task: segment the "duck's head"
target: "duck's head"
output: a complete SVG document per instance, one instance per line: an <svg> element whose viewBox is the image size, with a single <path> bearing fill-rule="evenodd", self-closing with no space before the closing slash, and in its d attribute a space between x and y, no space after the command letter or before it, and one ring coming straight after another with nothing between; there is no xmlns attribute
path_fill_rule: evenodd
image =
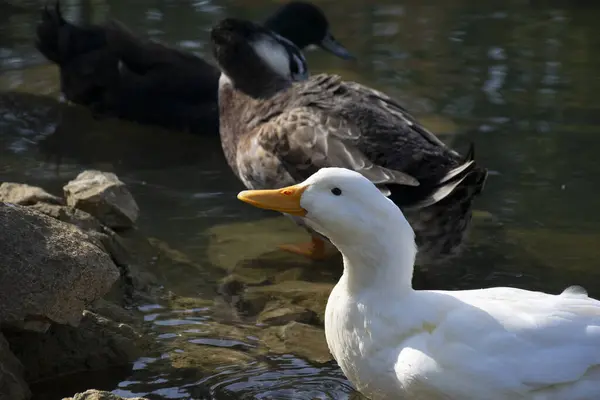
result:
<svg viewBox="0 0 600 400"><path fill-rule="evenodd" d="M383 195L375 185L359 173L343 168L323 168L300 184L276 190L249 190L238 193L238 199L260 208L273 210L304 218L310 226L329 238L342 252L369 243L379 242L392 236L394 245L401 244L414 251L414 232L400 210L393 202Z"/></svg>
<svg viewBox="0 0 600 400"><path fill-rule="evenodd" d="M288 39L301 49L314 45L319 47L343 59L349 60L355 58L344 46L337 41L331 32L329 22L321 9L315 5L309 2L297 1L293 1L282 6L264 22L264 26L284 37Z"/></svg>
<svg viewBox="0 0 600 400"><path fill-rule="evenodd" d="M308 78L308 70L306 61L300 49L291 42L268 29L260 25L246 20L231 18L225 18L218 23L211 29L211 41L213 54L223 74L239 89L251 95L260 95L273 89L278 89L287 83Z"/></svg>

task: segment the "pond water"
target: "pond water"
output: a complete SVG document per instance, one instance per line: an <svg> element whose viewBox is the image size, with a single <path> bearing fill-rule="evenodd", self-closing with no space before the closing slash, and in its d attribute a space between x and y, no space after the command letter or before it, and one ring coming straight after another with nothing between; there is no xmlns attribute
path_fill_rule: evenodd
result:
<svg viewBox="0 0 600 400"><path fill-rule="evenodd" d="M600 296L600 215L597 211L600 169L600 51L600 4L580 1L509 0L500 3L463 0L345 0L342 8L339 1L317 1L329 17L335 36L360 58L357 62L346 62L317 51L307 53L312 72L327 71L384 90L398 99L445 141L461 152L475 141L478 161L491 171L484 194L476 201L476 215L467 251L447 268L427 272L426 283L438 289L473 288L504 285L556 292L571 284L581 284L595 297ZM252 261L258 275L290 265L310 284L334 283L340 270L305 265L291 255L280 254L262 269L261 257L286 237L300 239L305 235L276 214L255 209L237 201L235 196L242 187L225 164L218 138L196 136L118 121L95 119L84 109L59 104L57 69L46 62L31 43L41 1L0 2L0 181L16 181L41 186L54 193L83 169L91 168L114 172L129 186L141 209L139 229L170 257L160 258L150 266L171 300L158 304L139 304L149 330L160 344L160 350L138 360L132 368L66 378L59 394L44 396L49 390L43 383L34 388L39 399L52 399L91 387L153 399L358 398L333 361L315 362L309 351L283 354L265 348L257 333L264 327L238 313L220 293L220 283L239 263ZM72 21L101 22L110 14L137 32L202 55L207 53L208 30L213 22L229 14L259 20L282 2L218 0L63 1L64 14ZM218 361L230 356L231 362L211 364L206 355L221 351Z"/></svg>

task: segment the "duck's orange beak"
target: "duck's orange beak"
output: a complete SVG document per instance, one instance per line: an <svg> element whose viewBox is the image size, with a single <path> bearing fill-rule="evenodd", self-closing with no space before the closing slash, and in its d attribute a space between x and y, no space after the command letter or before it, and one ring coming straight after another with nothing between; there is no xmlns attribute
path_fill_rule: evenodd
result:
<svg viewBox="0 0 600 400"><path fill-rule="evenodd" d="M272 190L246 190L239 193L237 197L240 200L259 208L277 211L288 214L302 217L306 215L307 211L301 207L300 203L303 192L308 188L308 185L294 185L288 187Z"/></svg>

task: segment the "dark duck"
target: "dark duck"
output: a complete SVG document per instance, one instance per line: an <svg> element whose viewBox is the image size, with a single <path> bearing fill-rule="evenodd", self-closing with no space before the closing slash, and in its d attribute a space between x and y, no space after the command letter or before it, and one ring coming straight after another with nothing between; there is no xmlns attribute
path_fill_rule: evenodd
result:
<svg viewBox="0 0 600 400"><path fill-rule="evenodd" d="M37 27L36 47L46 58L59 66L61 91L68 101L93 109L94 114L111 116L171 129L201 134L217 134L219 120L217 102L219 71L217 67L201 58L172 47L137 36L117 20L110 20L102 25L78 26L64 20L58 1L53 8L43 8L41 21ZM265 20L264 25L301 49L315 45L344 59L354 58L332 35L327 18L319 8L308 2L291 2L282 6L273 14Z"/></svg>

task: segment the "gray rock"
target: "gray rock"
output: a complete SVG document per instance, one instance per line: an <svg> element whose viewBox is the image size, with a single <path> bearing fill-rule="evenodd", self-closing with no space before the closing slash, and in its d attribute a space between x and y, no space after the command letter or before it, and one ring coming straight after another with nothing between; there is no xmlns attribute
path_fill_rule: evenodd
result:
<svg viewBox="0 0 600 400"><path fill-rule="evenodd" d="M325 363L333 359L329 351L326 340L324 330L313 326L296 322L292 322L287 325L267 328L261 333L261 341L273 352L283 354L292 353L317 363Z"/></svg>
<svg viewBox="0 0 600 400"><path fill-rule="evenodd" d="M131 311L129 311L118 305L110 301L103 299L99 299L91 306L89 311L100 315L111 320L129 324L132 324L136 322L136 315Z"/></svg>
<svg viewBox="0 0 600 400"><path fill-rule="evenodd" d="M59 205L64 204L64 200L56 196L50 194L41 188L25 184L8 182L3 182L0 186L0 201L10 203L22 205L32 205L41 202Z"/></svg>
<svg viewBox="0 0 600 400"><path fill-rule="evenodd" d="M50 321L62 324L77 325L81 318L84 307L105 294L119 277L119 271L109 256L97 246L89 242L89 237L75 226L58 221L34 210L22 206L0 203L0 295L0 323L19 327L44 331Z"/></svg>
<svg viewBox="0 0 600 400"><path fill-rule="evenodd" d="M31 394L27 385L22 376L23 368L21 363L12 353L8 343L1 333L0 336L0 400L25 400L30 398Z"/></svg>
<svg viewBox="0 0 600 400"><path fill-rule="evenodd" d="M322 283L302 281L288 281L270 285L248 287L241 296L241 300L237 303L237 307L247 315L255 315L259 313L263 310L268 311L272 307L268 307L268 303L279 302L278 307L289 309L292 316L297 311L299 307L312 311L311 316L311 322L319 325L323 323L325 308L333 285L328 283Z"/></svg>
<svg viewBox="0 0 600 400"><path fill-rule="evenodd" d="M81 172L75 179L71 181L63 188L68 205L85 211L99 219L105 225L114 229L127 229L133 226L139 215L139 209L137 204L129 191L123 182L121 182L115 174L92 170Z"/></svg>
<svg viewBox="0 0 600 400"><path fill-rule="evenodd" d="M30 208L34 209L54 218L66 223L72 224L89 233L89 231L96 231L101 232L103 229L102 224L94 217L88 213L78 209L71 207L41 202L30 206Z"/></svg>
<svg viewBox="0 0 600 400"><path fill-rule="evenodd" d="M139 397L133 398L124 398L113 394L109 392L103 391L94 390L92 389L85 392L76 394L72 397L66 398L61 399L64 400L123 400L127 399L134 400L147 400L149 399Z"/></svg>
<svg viewBox="0 0 600 400"><path fill-rule="evenodd" d="M51 378L56 376L89 370L102 370L115 366L127 365L137 359L150 344L149 339L143 337L135 328L130 325L108 319L95 313L86 310L78 327L53 324L46 333L17 331L7 331L5 335L14 353L25 367L25 377L27 381L34 381Z"/></svg>
<svg viewBox="0 0 600 400"><path fill-rule="evenodd" d="M303 307L292 304L286 304L286 302L280 301L274 301L269 303L257 318L257 322L268 325L284 325L294 321L307 324L318 322L318 316L314 311Z"/></svg>
<svg viewBox="0 0 600 400"><path fill-rule="evenodd" d="M128 285L132 285L137 289L142 290L149 286L150 282L154 283L154 278L137 265L136 260L141 259L143 265L148 262L147 258L151 258L154 254L154 250L148 243L148 239L134 230L117 233L111 229L106 227L96 218L87 212L68 206L62 206L44 203L38 203L29 207L61 221L77 226L88 235L90 243L94 244L109 254L116 265L121 268L130 281L124 283ZM143 250L152 251L152 255L148 256ZM139 247L143 248L140 255Z"/></svg>

